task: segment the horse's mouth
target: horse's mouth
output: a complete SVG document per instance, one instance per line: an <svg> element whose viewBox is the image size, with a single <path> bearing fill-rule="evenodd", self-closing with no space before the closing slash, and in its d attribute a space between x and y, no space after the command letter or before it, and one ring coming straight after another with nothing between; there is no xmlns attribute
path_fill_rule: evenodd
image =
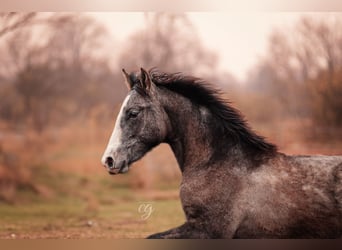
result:
<svg viewBox="0 0 342 250"><path fill-rule="evenodd" d="M113 168L115 167L110 168L108 167L107 169L109 174L111 175L122 174L127 173L129 169L129 165L125 163L119 168Z"/></svg>

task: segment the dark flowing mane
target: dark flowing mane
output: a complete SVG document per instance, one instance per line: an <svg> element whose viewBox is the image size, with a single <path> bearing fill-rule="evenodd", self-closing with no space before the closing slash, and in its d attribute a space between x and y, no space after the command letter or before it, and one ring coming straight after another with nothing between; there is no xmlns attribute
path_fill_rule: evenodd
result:
<svg viewBox="0 0 342 250"><path fill-rule="evenodd" d="M180 73L164 73L154 68L149 71L152 81L158 86L162 86L187 98L193 102L206 107L218 118L219 124L235 143L241 144L247 148L249 152L257 154L263 154L272 155L277 152L276 146L268 142L262 137L256 134L249 126L240 112L232 106L229 101L225 100L221 97L222 93L203 80L199 78L184 75Z"/></svg>

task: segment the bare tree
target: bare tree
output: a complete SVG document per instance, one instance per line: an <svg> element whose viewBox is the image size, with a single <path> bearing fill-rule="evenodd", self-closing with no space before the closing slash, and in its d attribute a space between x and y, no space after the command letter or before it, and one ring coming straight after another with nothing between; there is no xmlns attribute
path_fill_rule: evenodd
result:
<svg viewBox="0 0 342 250"><path fill-rule="evenodd" d="M145 21L146 27L131 36L126 47L119 60L122 67L137 68L143 66L147 68L152 67L156 67L173 72L181 71L196 74L202 76L207 72L212 72L217 64L217 58L216 54L209 50L204 48L192 24L185 14L157 13L153 14L145 14Z"/></svg>
<svg viewBox="0 0 342 250"><path fill-rule="evenodd" d="M322 18L304 17L293 28L274 31L270 38L268 54L264 61L259 66L260 70L268 69L267 72L271 72L272 77L268 79L268 91L271 92L285 104L287 109L292 109L293 113L309 116L317 127L322 126L326 128L331 127L338 127L342 125L342 103L340 98L342 91L342 15L326 15Z"/></svg>
<svg viewBox="0 0 342 250"><path fill-rule="evenodd" d="M35 18L36 14L35 12L22 13L14 12L0 12L0 37L3 36L8 33L26 25L30 22Z"/></svg>
<svg viewBox="0 0 342 250"><path fill-rule="evenodd" d="M26 124L30 124L37 132L41 132L52 122L63 122L72 117L85 115L89 110L97 105L113 103L114 98L108 90L116 76L112 74L108 61L109 55L101 51L102 45L106 40L106 30L92 18L81 14L62 14L51 15L44 25L39 26L39 29L19 28L7 37L5 49L7 57L6 61L11 63L7 67L12 73L7 81L13 83L6 88L15 92L18 99L14 102L7 100L6 96L0 101L4 103L14 103L17 108L11 110L17 113L12 115L5 112L0 114L9 117L15 117Z"/></svg>

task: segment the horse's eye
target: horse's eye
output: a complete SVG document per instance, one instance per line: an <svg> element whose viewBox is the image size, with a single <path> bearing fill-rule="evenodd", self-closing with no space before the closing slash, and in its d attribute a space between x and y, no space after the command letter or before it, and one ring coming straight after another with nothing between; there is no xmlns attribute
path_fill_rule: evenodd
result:
<svg viewBox="0 0 342 250"><path fill-rule="evenodd" d="M128 112L128 116L129 120L131 118L136 118L138 115L140 111L138 110L131 110Z"/></svg>

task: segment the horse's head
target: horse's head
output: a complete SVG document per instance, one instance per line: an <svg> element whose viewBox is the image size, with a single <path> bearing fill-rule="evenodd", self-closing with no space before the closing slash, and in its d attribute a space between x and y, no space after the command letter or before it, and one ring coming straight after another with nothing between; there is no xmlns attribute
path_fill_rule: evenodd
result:
<svg viewBox="0 0 342 250"><path fill-rule="evenodd" d="M132 73L129 76L123 69L123 73L126 82L129 88L129 92L123 103L116 120L115 126L107 147L102 158L102 164L106 167L110 174L124 173L128 171L130 164L140 159L146 153L155 146L164 141L167 133L167 116L159 101L157 93L157 86L151 80L149 73L142 68L140 74Z"/></svg>

